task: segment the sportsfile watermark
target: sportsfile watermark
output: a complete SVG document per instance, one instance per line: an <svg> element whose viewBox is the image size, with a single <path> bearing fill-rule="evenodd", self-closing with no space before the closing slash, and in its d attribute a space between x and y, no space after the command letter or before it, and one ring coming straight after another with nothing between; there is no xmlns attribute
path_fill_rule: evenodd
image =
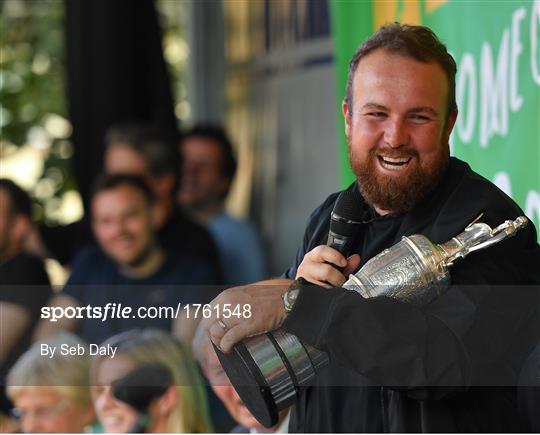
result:
<svg viewBox="0 0 540 435"><path fill-rule="evenodd" d="M42 307L40 317L51 322L57 322L63 319L96 319L103 322L116 319L128 319L132 318L145 319L175 319L180 317L205 319L213 317L222 318L251 318L251 305L247 304L215 304L217 305L195 303L191 304L186 304L178 303L175 307L171 306L141 306L137 307L127 306L121 303L109 302L103 306L100 305L72 306L63 307L59 306L50 306Z"/></svg>
<svg viewBox="0 0 540 435"><path fill-rule="evenodd" d="M281 360L287 370L312 362L314 348L329 355L328 367L319 365L322 359L313 360L312 369L316 375L309 383L315 386L354 386L377 385L395 388L533 386L538 381L540 362L540 287L515 285L499 286L473 286L453 285L430 304L419 306L385 297L367 299L353 291L304 287L301 291L307 298L297 300L297 306L287 316L280 330L295 335L300 344L293 349L305 359L293 361L281 347L275 347L273 367ZM211 302L221 289L208 286L81 286L71 293L64 306L45 306L38 311L39 320L55 332L34 345L35 361L40 364L46 361L61 363L65 359L68 368L83 358L95 357L99 363L130 354L122 351L124 344L133 342L139 346L134 352L146 359L158 355L148 343L159 347L172 340L178 350L177 340L181 341L183 348L190 348L200 362L216 367L214 377L209 382L215 385L228 385L228 378L215 360L217 356L206 332L222 320L228 327L254 324L267 314L253 303L248 305ZM249 367L237 366L238 373L244 377L242 370L251 370L259 356L260 343L271 342L281 346L296 342L268 332L263 335L242 339L243 345L235 348L242 360L249 361ZM10 297L37 297L46 288L0 285L0 291ZM71 370L62 370L46 381L53 385L87 385L96 379L64 378ZM5 340L13 328L3 310L10 308L4 303L0 309L0 340ZM198 320L211 319L209 323L202 322L200 333L192 337L191 332L196 322L183 321L187 317ZM326 304L310 304L312 298L327 296L332 300ZM253 361L245 351L247 340L254 344ZM193 385L195 381L190 377L176 381L181 385ZM86 303L78 302L76 294L95 299ZM183 355L176 355L174 365L182 364ZM325 377L334 368L339 376ZM291 328L298 319L304 319L302 325ZM63 328L78 333L59 332ZM312 341L315 330L319 341ZM252 385L251 379L246 378L246 386ZM198 297L201 303L191 303Z"/></svg>

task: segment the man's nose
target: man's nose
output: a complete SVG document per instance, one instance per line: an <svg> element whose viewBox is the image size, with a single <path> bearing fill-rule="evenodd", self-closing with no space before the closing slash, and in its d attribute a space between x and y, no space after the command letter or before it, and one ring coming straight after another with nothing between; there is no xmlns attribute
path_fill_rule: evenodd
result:
<svg viewBox="0 0 540 435"><path fill-rule="evenodd" d="M124 226L123 219L120 218L111 223L109 227L109 234L112 236L116 236L120 235L123 231Z"/></svg>
<svg viewBox="0 0 540 435"><path fill-rule="evenodd" d="M384 141L386 145L392 148L397 148L408 145L409 141L409 133L406 125L403 120L399 119L394 119L390 118L387 123L385 128L384 137Z"/></svg>

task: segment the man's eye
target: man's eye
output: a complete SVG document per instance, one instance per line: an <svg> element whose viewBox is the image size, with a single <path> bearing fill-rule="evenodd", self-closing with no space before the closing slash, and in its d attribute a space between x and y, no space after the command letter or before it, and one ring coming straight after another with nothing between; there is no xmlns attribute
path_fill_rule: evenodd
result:
<svg viewBox="0 0 540 435"><path fill-rule="evenodd" d="M368 116L377 118L381 118L386 116L386 113L384 112L371 112L367 113Z"/></svg>
<svg viewBox="0 0 540 435"><path fill-rule="evenodd" d="M415 115L411 115L410 118L411 119L414 121L420 122L429 121L431 118L429 116L417 114L413 114Z"/></svg>

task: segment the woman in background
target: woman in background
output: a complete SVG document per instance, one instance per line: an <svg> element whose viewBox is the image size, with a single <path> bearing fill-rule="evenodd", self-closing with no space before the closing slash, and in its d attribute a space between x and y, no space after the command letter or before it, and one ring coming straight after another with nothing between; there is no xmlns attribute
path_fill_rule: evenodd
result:
<svg viewBox="0 0 540 435"><path fill-rule="evenodd" d="M118 433L145 431L149 433L177 432L202 433L212 432L203 382L198 372L190 351L164 331L147 329L130 331L113 336L100 346L116 349L114 357L106 356L95 357L91 369L92 391L95 409L105 432ZM123 396L119 388L126 385ZM168 380L163 380L163 371L168 376ZM151 374L158 369L158 377Z"/></svg>

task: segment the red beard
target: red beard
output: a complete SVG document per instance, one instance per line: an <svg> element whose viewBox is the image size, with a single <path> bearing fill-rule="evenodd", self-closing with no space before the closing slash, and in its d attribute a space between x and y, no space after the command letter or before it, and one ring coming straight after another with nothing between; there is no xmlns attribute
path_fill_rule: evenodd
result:
<svg viewBox="0 0 540 435"><path fill-rule="evenodd" d="M382 174L376 167L379 151L375 148L370 150L367 159L362 161L353 154L350 138L348 136L349 154L349 161L352 169L356 176L360 192L368 203L382 210L398 213L406 212L410 210L430 192L436 187L444 172L449 160L449 147L442 145L440 153L432 160L423 165L417 164L403 176L390 176ZM418 163L418 153L414 150L385 150L385 156L396 158L416 157Z"/></svg>

